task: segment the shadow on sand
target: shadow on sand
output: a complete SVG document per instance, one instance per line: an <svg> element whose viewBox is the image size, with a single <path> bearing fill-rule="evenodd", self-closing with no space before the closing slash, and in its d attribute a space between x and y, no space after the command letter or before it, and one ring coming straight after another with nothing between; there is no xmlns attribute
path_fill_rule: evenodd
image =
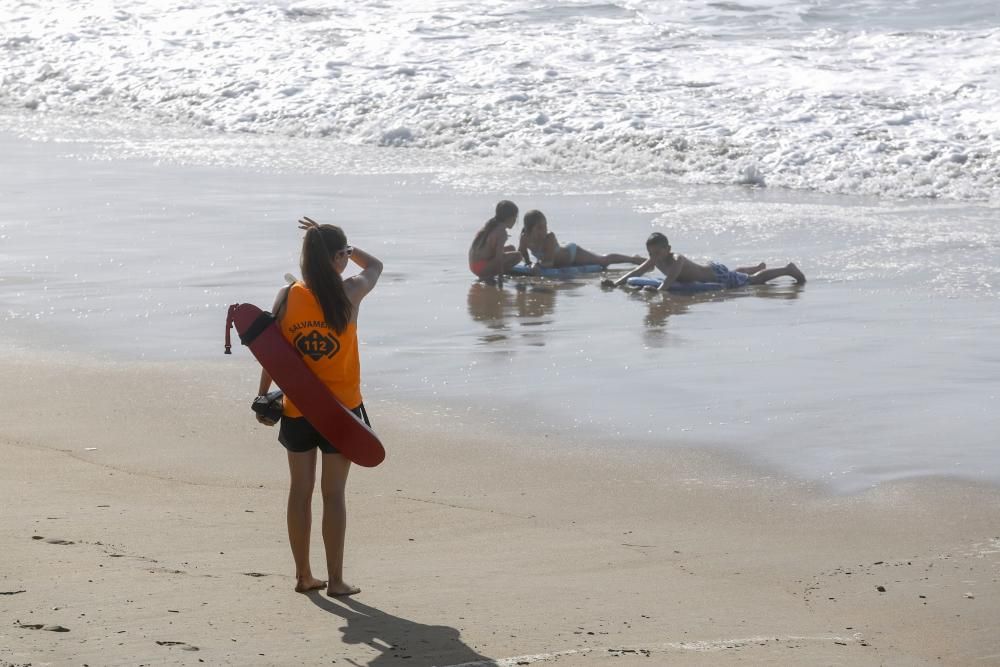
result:
<svg viewBox="0 0 1000 667"><path fill-rule="evenodd" d="M424 624L389 614L363 603L352 597L329 598L315 590L307 596L320 609L344 619L347 623L339 628L343 634L342 641L348 645L365 644L380 653L365 663L361 663L348 659L346 664L365 664L371 667L391 667L399 665L407 665L411 667L446 667L471 663L485 667L497 664L463 643L459 629L449 626Z"/></svg>

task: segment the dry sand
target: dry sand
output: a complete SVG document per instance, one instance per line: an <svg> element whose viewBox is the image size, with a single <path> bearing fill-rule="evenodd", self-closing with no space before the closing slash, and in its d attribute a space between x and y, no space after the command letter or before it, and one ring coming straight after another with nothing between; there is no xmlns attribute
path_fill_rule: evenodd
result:
<svg viewBox="0 0 1000 667"><path fill-rule="evenodd" d="M840 498L735 461L678 447L654 451L579 442L571 448L551 434L515 439L411 406L368 401L390 455L381 468L352 470L349 486L347 577L364 591L350 600L296 594L284 522L285 458L273 431L255 424L247 407L256 382L246 358L217 364L123 364L45 359L8 349L0 366L6 388L0 439L2 510L0 517L0 665L88 664L585 665L847 665L1000 664L1000 494L996 488L940 479L887 484L864 494ZM321 576L322 550L317 526L314 530L314 567Z"/></svg>

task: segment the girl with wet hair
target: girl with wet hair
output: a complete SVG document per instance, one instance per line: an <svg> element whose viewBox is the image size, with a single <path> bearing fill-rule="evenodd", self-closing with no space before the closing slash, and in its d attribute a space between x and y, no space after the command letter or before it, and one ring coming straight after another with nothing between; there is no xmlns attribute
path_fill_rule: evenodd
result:
<svg viewBox="0 0 1000 667"><path fill-rule="evenodd" d="M601 255L589 251L573 243L560 245L555 234L548 230L546 217L540 211L532 210L525 214L519 247L519 253L528 267L532 266L530 251L537 259L537 268L561 268L575 266L598 265L606 269L610 264L623 263L640 264L645 261L644 257L636 255L627 255L615 253Z"/></svg>
<svg viewBox="0 0 1000 667"><path fill-rule="evenodd" d="M495 214L477 233L469 249L468 256L470 270L480 279L490 279L494 277L501 277L520 261L520 255L511 244L507 246L508 230L516 224L519 209L512 201L502 200L496 205Z"/></svg>

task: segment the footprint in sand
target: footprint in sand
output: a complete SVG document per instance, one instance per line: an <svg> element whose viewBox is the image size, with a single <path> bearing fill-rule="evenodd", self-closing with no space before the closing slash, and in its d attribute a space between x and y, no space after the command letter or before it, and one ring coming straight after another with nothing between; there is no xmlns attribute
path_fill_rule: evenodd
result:
<svg viewBox="0 0 1000 667"><path fill-rule="evenodd" d="M175 646L179 646L182 650L191 651L199 651L200 649L196 646L191 645L181 641L155 641L157 645L170 647Z"/></svg>
<svg viewBox="0 0 1000 667"><path fill-rule="evenodd" d="M56 632L69 632L70 630L60 625L52 625L37 623L39 624L30 624L20 623L19 621L15 621L15 625L24 629L29 629Z"/></svg>
<svg viewBox="0 0 1000 667"><path fill-rule="evenodd" d="M70 540L65 540L57 538L50 538L46 539L44 536L38 535L33 535L31 540L44 540L46 543L62 545L71 545L76 543Z"/></svg>

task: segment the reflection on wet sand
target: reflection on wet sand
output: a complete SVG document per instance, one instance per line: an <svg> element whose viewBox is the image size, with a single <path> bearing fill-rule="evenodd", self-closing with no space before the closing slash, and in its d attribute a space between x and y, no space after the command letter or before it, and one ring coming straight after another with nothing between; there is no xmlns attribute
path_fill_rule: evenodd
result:
<svg viewBox="0 0 1000 667"><path fill-rule="evenodd" d="M481 343L496 343L517 337L523 344L535 346L546 345L545 336L553 327L557 296L594 286L584 281L552 281L532 279L524 279L499 285L477 281L470 286L467 298L468 312L474 321L482 323L489 331L478 338ZM646 303L644 338L648 346L663 347L668 341L666 326L671 316L685 313L701 304L747 298L790 300L798 298L805 287L793 284L778 284L757 286L733 290L687 294L667 294L643 289L629 290L627 299ZM569 309L562 318L574 319L573 309ZM585 318L580 326L587 326L594 323ZM586 300L587 295L576 294Z"/></svg>
<svg viewBox="0 0 1000 667"><path fill-rule="evenodd" d="M669 294L643 289L634 290L630 295L633 299L645 301L647 305L647 311L644 318L646 343L651 347L663 347L667 342L666 324L671 316L688 312L691 307L699 304L745 298L762 298L788 300L797 299L804 288L797 284L783 285L763 285L735 290L730 290L689 294Z"/></svg>
<svg viewBox="0 0 1000 667"><path fill-rule="evenodd" d="M502 333L506 328L504 313L511 298L508 291L494 285L476 281L470 288L467 299L468 309L473 320L480 322L493 331L497 332L482 337L483 342L490 342L506 339L506 334Z"/></svg>
<svg viewBox="0 0 1000 667"><path fill-rule="evenodd" d="M584 284L569 282L535 282L528 279L515 282L508 282L504 287L479 281L471 285L467 300L469 313L474 321L481 322L491 331L479 339L486 344L508 339L512 335L511 326L514 320L522 327L539 327L537 331L520 333L532 345L545 345L540 333L546 324L551 324L550 316L554 313L557 293L578 289Z"/></svg>

